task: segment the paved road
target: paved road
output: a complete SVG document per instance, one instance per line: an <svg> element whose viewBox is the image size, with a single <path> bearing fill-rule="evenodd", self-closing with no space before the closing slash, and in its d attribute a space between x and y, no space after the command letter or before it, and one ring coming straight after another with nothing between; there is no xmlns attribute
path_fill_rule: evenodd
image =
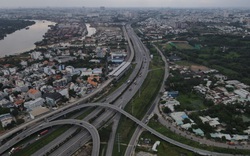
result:
<svg viewBox="0 0 250 156"><path fill-rule="evenodd" d="M165 141L177 146L201 155L221 156L232 156L232 154L227 154L212 152L200 149L195 148L178 142L163 135L158 132L150 127L149 127L141 121L136 118L130 114L123 110L119 107L105 103L90 103L88 104L87 104L76 106L72 108L71 108L65 112L65 114L85 107L93 107L97 106L110 108L120 113L121 113L135 122L143 128L150 132L154 135L160 138ZM96 137L93 138L94 146L97 141L95 141L95 138L98 140L100 138L96 136ZM92 126L92 130L96 130L97 133L97 130L91 125ZM76 124L71 121L70 124ZM42 125L40 128L44 127L46 125ZM65 119L68 120L74 120L72 119ZM54 122L56 122L55 120ZM94 135L93 133L92 135ZM94 147L93 149L95 149Z"/></svg>
<svg viewBox="0 0 250 156"><path fill-rule="evenodd" d="M234 156L231 154L227 154L212 152L196 148L180 143L161 134L155 130L150 127L149 127L144 123L136 118L130 114L123 110L119 107L112 105L111 105L107 103L91 103L87 104L76 106L75 107L68 110L67 110L68 112L65 112L65 114L69 112L75 111L75 110L80 109L86 107L93 107L97 106L110 108L120 113L121 113L135 122L143 128L150 132L154 135L162 139L163 140L168 142L172 144L185 149L201 155L221 156Z"/></svg>
<svg viewBox="0 0 250 156"><path fill-rule="evenodd" d="M145 59L147 55L147 59L150 60L149 54L147 54L146 53L142 47L140 42L136 37L134 32L130 26L128 25L126 25L126 30L124 27L123 30L125 35L127 39L130 46L131 52L132 50L135 55L135 62L143 64L142 65L138 67L141 67L141 72L138 74L142 76L137 76L136 79L131 82L132 83L136 83L136 85L134 85L130 86L131 91L124 93L120 100L116 101L116 103L121 103L117 105L120 105L123 109L126 105L136 93L139 89L143 83L148 73L147 68L148 70L149 63L147 62L143 62L143 59ZM107 148L106 155L107 156L112 156L113 148L113 147L115 143L115 139L116 133L118 126L119 121L121 116L120 115L116 115L114 118L115 124L113 125L112 132L110 135L110 137ZM131 41L131 39L133 43L133 47Z"/></svg>
<svg viewBox="0 0 250 156"><path fill-rule="evenodd" d="M73 126L61 135L52 141L48 144L43 147L31 155L32 156L41 156L45 155L48 151L50 151L54 148L56 148L58 144L56 143L60 142L60 143L64 141L77 130L78 126Z"/></svg>
<svg viewBox="0 0 250 156"><path fill-rule="evenodd" d="M135 122L143 128L150 132L161 139L170 143L177 146L201 155L221 156L234 156L231 154L227 154L212 152L196 148L180 143L161 134L155 130L150 127L149 127L141 121L136 118L130 114L123 110L119 107L112 105L111 105L107 103L89 103L91 104L86 104L77 106L66 111L71 111L72 111L86 107L93 107L97 106L110 108L120 113L121 113ZM67 113L69 112L65 112Z"/></svg>
<svg viewBox="0 0 250 156"><path fill-rule="evenodd" d="M59 113L64 110L74 106L75 105L77 105L79 103L85 102L90 98L91 98L101 91L110 84L113 80L113 77L105 82L97 89L91 93L85 96L85 97L63 107L42 116L30 121L30 122L25 123L15 128L0 136L0 141L1 141L5 138L6 138L19 131L25 129L31 125L38 123L46 118L48 118L58 113Z"/></svg>
<svg viewBox="0 0 250 156"><path fill-rule="evenodd" d="M67 124L80 126L88 130L92 137L93 143L93 145L92 156L97 156L99 155L100 145L100 139L99 134L96 128L87 122L79 120L71 119L66 119L62 120L59 120L42 124L37 127L34 128L27 131L22 132L19 136L15 137L8 142L8 144L6 144L0 147L0 154L1 154L18 142L24 139L28 136L41 130L53 126L59 125L63 125Z"/></svg>
<svg viewBox="0 0 250 156"><path fill-rule="evenodd" d="M181 147L187 149L196 153L202 154L205 155L212 155L210 154L215 155L229 155L231 154L227 154L215 153L203 150L198 149L185 145L179 143L160 134L156 133L158 132L153 132L153 134L157 135L155 136L160 136L162 139L167 141L171 143ZM137 123L140 125L144 128L152 132L153 130L149 128L149 129L146 128L141 125L142 124L144 124L140 121ZM104 103L103 106L105 105ZM105 117L106 118L108 115ZM138 123L141 122L140 124ZM86 104L85 106L87 106ZM111 104L110 106L112 106ZM125 98L126 100L126 97Z"/></svg>
<svg viewBox="0 0 250 156"><path fill-rule="evenodd" d="M138 124L145 129L149 131L153 134L161 138L162 139L182 148L187 149L196 153L207 155L231 155L229 154L225 154L215 153L207 151L194 148L177 142L162 135L151 128L149 127L141 121L140 121L118 107L119 106L123 107L123 103L124 105L128 102L128 98L131 98L134 93L134 89L138 89L139 88L135 87L137 85L133 85L135 86L132 86L132 91L126 91L127 95L122 95L122 98L118 100L121 103L116 103L117 106L111 105L106 103L106 104L97 103L93 104L81 104L78 102L74 104L74 106L67 107L66 109L64 108L57 110L57 113L61 115L62 114L66 114L69 112L86 107L95 106L101 106L114 109L114 110L119 112L123 114L134 121ZM119 96L123 93L121 92L116 92L112 98L111 96L111 100L113 98L121 97ZM111 114L115 111L108 111L112 113L104 113L105 120L106 119L111 115L107 115L107 114ZM103 119L102 116L96 122L100 124L104 118ZM141 67L138 67L136 70L139 72ZM136 46L141 46L137 44L136 44ZM139 59L139 61L142 61L142 59ZM147 60L146 63L148 62Z"/></svg>
<svg viewBox="0 0 250 156"><path fill-rule="evenodd" d="M125 152L125 155L131 155L133 152L135 148L137 140L138 140L139 136L143 130L142 128L138 126L135 131L131 138L128 146ZM149 53L147 49L140 40L137 36L134 31L131 31L131 32L133 36L133 41L136 43L140 44L140 48L141 48L145 51L146 55L145 53L145 59L150 60ZM152 112L153 106L151 106L151 107L146 113L142 120L143 123L144 121L144 124L147 120L147 116ZM148 65L147 67L143 67L147 69L148 69ZM130 29L132 29L131 26L130 27L129 25Z"/></svg>
<svg viewBox="0 0 250 156"><path fill-rule="evenodd" d="M122 107L126 107L125 106L131 99L138 90L143 82L146 76L147 72L146 68L142 70L142 67L143 63L145 67L149 65L148 64L147 61L145 64L142 60L142 57L143 49L137 50L139 49L138 45L135 45L136 53L131 44L130 39L129 41L128 39L131 50L131 54L129 59L127 60L132 61L135 55L135 59L136 65L132 73L129 78L132 82L137 76L138 77L138 73L140 72L142 76L138 78L137 78L138 82L139 80L138 85L133 85L124 84L118 89L110 95L103 101L109 102L111 102L116 101L112 104ZM116 112L112 110L107 110L107 111L95 120L92 124L97 128L101 127L105 122L109 120L109 118L113 116L114 112L115 114ZM87 121L96 116L102 109L103 108L98 108L94 111L83 120ZM62 114L58 113L51 117L50 120L58 118ZM108 147L107 151L112 151L113 147L111 141L109 141L110 143ZM58 155L61 149L65 148L63 147L53 153L53 155ZM69 152L74 151L73 146L72 149L67 148ZM87 136L86 132L81 132L82 135ZM75 141L75 145L79 144L79 141L78 143L76 139ZM129 91L128 90L129 86L131 86L130 88L133 90ZM66 142L65 147L67 144L71 144ZM57 142L58 145L61 142ZM85 142L89 141L85 139L86 140Z"/></svg>

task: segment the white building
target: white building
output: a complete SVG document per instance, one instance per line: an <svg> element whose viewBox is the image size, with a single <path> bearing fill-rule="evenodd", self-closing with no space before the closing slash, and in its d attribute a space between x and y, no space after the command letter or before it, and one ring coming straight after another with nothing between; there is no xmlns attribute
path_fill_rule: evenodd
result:
<svg viewBox="0 0 250 156"><path fill-rule="evenodd" d="M202 121L204 123L208 123L210 126L215 127L221 124L218 122L219 118L212 118L209 116L204 116L206 117L199 116L199 117Z"/></svg>
<svg viewBox="0 0 250 156"><path fill-rule="evenodd" d="M183 120L187 118L188 118L188 117L185 112L173 112L175 113L171 113L170 115L175 121L177 125L183 125Z"/></svg>
<svg viewBox="0 0 250 156"><path fill-rule="evenodd" d="M248 99L250 100L250 94L247 90L241 89L237 89L239 90L235 90L234 93L240 96L241 98Z"/></svg>
<svg viewBox="0 0 250 156"><path fill-rule="evenodd" d="M45 101L43 98L38 98L32 101L29 101L24 103L24 107L28 109L29 110L33 110L35 108L42 106Z"/></svg>
<svg viewBox="0 0 250 156"><path fill-rule="evenodd" d="M86 69L82 70L82 72L81 76L89 76L93 74L92 71L92 69L90 67L89 69L85 68Z"/></svg>
<svg viewBox="0 0 250 156"><path fill-rule="evenodd" d="M94 75L98 75L102 74L102 68L94 68L92 71L92 72Z"/></svg>
<svg viewBox="0 0 250 156"><path fill-rule="evenodd" d="M29 112L31 119L35 119L36 117L46 113L49 112L49 109L45 107L37 107L35 108L31 111Z"/></svg>
<svg viewBox="0 0 250 156"><path fill-rule="evenodd" d="M68 73L73 74L74 72L74 67L72 66L67 66L65 69Z"/></svg>
<svg viewBox="0 0 250 156"><path fill-rule="evenodd" d="M12 122L13 118L10 114L11 113L6 113L8 114L4 114L0 115L0 121L2 125L3 129L5 127Z"/></svg>
<svg viewBox="0 0 250 156"><path fill-rule="evenodd" d="M31 58L35 59L35 60L39 59L40 55L41 57L41 52L32 52L31 54Z"/></svg>

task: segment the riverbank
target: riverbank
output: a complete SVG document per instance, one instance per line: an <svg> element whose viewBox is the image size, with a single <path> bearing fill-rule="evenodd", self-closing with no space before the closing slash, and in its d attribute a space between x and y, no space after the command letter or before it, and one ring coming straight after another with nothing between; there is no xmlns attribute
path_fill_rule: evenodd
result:
<svg viewBox="0 0 250 156"><path fill-rule="evenodd" d="M55 25L55 23L50 21L34 20L35 24L34 24L28 27L30 28L26 30L27 26L20 30L14 32L14 33L7 35L7 37L0 41L0 57L4 57L10 55L20 54L20 53L29 51L35 48L35 44L34 43L43 39L43 35L50 29L49 25Z"/></svg>
<svg viewBox="0 0 250 156"><path fill-rule="evenodd" d="M35 21L18 20L8 19L0 19L0 26L1 24L0 31L0 41L4 39L8 35L14 33L14 32L28 27L35 24Z"/></svg>

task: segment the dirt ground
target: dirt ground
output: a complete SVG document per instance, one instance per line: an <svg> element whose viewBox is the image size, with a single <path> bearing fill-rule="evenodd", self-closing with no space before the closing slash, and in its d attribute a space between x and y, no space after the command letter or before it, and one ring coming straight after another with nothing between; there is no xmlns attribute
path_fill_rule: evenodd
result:
<svg viewBox="0 0 250 156"><path fill-rule="evenodd" d="M190 69L195 72L201 71L206 72L204 71L209 71L210 69L204 66L196 65L192 65L191 64Z"/></svg>

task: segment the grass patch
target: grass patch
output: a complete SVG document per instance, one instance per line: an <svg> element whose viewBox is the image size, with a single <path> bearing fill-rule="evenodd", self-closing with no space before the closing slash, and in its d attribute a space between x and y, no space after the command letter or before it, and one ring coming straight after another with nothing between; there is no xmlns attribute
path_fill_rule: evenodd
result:
<svg viewBox="0 0 250 156"><path fill-rule="evenodd" d="M180 103L179 109L182 110L201 110L207 108L203 103L203 99L198 95L194 93L184 94L180 93L178 97L177 98L177 99Z"/></svg>
<svg viewBox="0 0 250 156"><path fill-rule="evenodd" d="M208 146L185 138L186 137L179 136L181 135L176 134L168 129L164 126L159 123L152 120L151 120L148 125L153 128L160 133L170 138L187 145L192 145L192 147L198 148L210 151L221 153L239 154L241 154L246 155L250 153L250 150L245 150L233 149L221 148L212 146Z"/></svg>
<svg viewBox="0 0 250 156"><path fill-rule="evenodd" d="M102 143L101 143L100 147L100 151L99 156L105 156L107 147L107 144L105 143L106 144Z"/></svg>
<svg viewBox="0 0 250 156"><path fill-rule="evenodd" d="M178 61L174 63L181 66L190 66L195 65L197 64L187 61Z"/></svg>
<svg viewBox="0 0 250 156"><path fill-rule="evenodd" d="M167 44L163 47L168 50L172 50L173 49L171 45L169 44Z"/></svg>
<svg viewBox="0 0 250 156"><path fill-rule="evenodd" d="M112 127L113 123L109 124L108 126L104 127L103 127L98 131L100 136L101 142L101 144L99 156L105 156L107 148L107 143L109 140L110 135L112 131Z"/></svg>
<svg viewBox="0 0 250 156"><path fill-rule="evenodd" d="M233 70L229 69L228 68L217 65L213 65L212 67L218 70L224 74L226 75L233 76L237 76L239 73Z"/></svg>
<svg viewBox="0 0 250 156"><path fill-rule="evenodd" d="M182 50L183 49L188 49L186 50L190 49L194 49L194 47L193 47L189 44L188 43L183 41L184 42L172 42L168 44L170 45L177 48L178 49Z"/></svg>
<svg viewBox="0 0 250 156"><path fill-rule="evenodd" d="M52 141L68 130L69 126L64 126L59 129L58 129L47 135L38 140L34 143L26 147L20 151L16 152L16 153L12 155L15 156L26 156L31 155L46 145L50 142Z"/></svg>
<svg viewBox="0 0 250 156"><path fill-rule="evenodd" d="M149 153L156 154L158 155L156 156L167 156L165 155L174 156L192 156L196 155L194 153L189 151L173 145L164 141L153 135L149 132L143 132L140 137L141 138L146 138L151 139L151 143L149 144L150 148L151 149L153 145L156 141L160 141L160 145L157 148L158 151L156 152L151 152ZM149 152L149 148L147 148L140 146L139 148L137 145L136 152L142 151L147 152ZM142 140L139 141L140 145L142 145Z"/></svg>
<svg viewBox="0 0 250 156"><path fill-rule="evenodd" d="M250 115L246 116L247 115L242 115L243 122L250 122Z"/></svg>

